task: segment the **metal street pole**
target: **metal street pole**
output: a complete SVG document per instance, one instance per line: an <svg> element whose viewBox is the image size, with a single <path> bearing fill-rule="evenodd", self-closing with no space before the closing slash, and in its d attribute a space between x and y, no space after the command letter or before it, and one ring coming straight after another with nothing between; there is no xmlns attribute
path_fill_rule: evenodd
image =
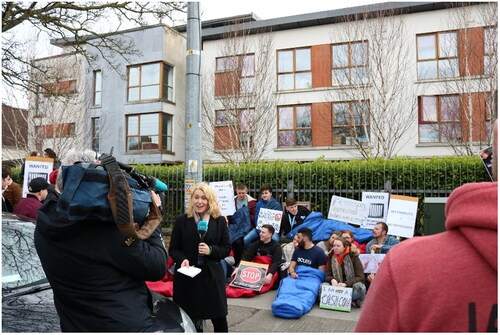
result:
<svg viewBox="0 0 500 335"><path fill-rule="evenodd" d="M201 96L200 92L201 82L201 76L200 72L201 64L201 27L199 6L199 2L188 2L187 23L187 43L186 66L186 103L185 126L185 205L190 195L189 189L197 183L202 181L202 154L201 129L202 125L201 112Z"/></svg>

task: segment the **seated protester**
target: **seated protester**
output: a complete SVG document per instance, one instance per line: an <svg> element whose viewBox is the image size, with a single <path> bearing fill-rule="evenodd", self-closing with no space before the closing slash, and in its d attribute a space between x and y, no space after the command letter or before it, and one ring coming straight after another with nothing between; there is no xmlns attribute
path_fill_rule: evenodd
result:
<svg viewBox="0 0 500 335"><path fill-rule="evenodd" d="M242 257L242 260L252 262L255 256L268 256L271 258L272 262L268 269L263 285L267 285L270 284L274 274L278 271L282 260L282 250L280 244L272 239L275 232L274 226L265 223L260 231L259 235L260 239L252 244L248 249L246 249ZM236 274L238 268L235 268L233 274Z"/></svg>
<svg viewBox="0 0 500 335"><path fill-rule="evenodd" d="M351 250L353 246L354 248L355 246L358 250L359 248L360 253L366 253L366 246L365 244L361 244L358 242L354 240L354 236L351 230L344 230L342 233L342 237L346 239L351 245Z"/></svg>
<svg viewBox="0 0 500 335"><path fill-rule="evenodd" d="M288 274L288 270L292 257L293 253L298 246L298 237L296 233L292 241L282 246L282 255L283 253L282 263L280 266L280 279L281 279L285 278Z"/></svg>
<svg viewBox="0 0 500 335"><path fill-rule="evenodd" d="M337 230L332 232L328 240L318 242L316 245L324 251L326 256L329 256L330 254L333 250L332 248L334 239L340 237L341 237L342 233L341 232Z"/></svg>
<svg viewBox="0 0 500 335"><path fill-rule="evenodd" d="M353 288L352 293L352 303L354 307L361 307L363 301L364 301L366 290L364 283L364 273L363 266L358 256L359 254L359 249L351 250L351 243L342 237L334 239L333 246L333 253L329 256L326 269L326 274L325 283L321 284L320 291L326 285L328 285Z"/></svg>
<svg viewBox="0 0 500 335"><path fill-rule="evenodd" d="M259 212L261 208L277 210L281 211L282 207L280 203L272 196L272 189L269 185L265 185L260 188L261 199L257 202L255 211L254 226L257 227ZM248 248L251 244L254 241L258 238L259 232L257 228L253 228L244 238L244 248ZM272 239L279 243L279 233L275 232Z"/></svg>
<svg viewBox="0 0 500 335"><path fill-rule="evenodd" d="M399 243L399 240L392 236L388 235L388 227L386 223L382 222L375 223L373 230L373 239L367 243L366 248L366 253L380 253L384 254L388 253L391 248L395 245ZM372 273L367 275L367 280L366 284L368 289L370 283L374 280L375 274Z"/></svg>
<svg viewBox="0 0 500 335"><path fill-rule="evenodd" d="M286 199L285 205L285 210L282 217L279 235L284 236L290 232L294 228L300 225L311 212L307 207L301 205L297 205L297 201L292 198L290 199Z"/></svg>
<svg viewBox="0 0 500 335"><path fill-rule="evenodd" d="M23 198L14 209L15 214L23 215L34 219L38 219L38 211L48 194L49 183L42 177L38 177L31 180L28 186L28 192L26 198Z"/></svg>
<svg viewBox="0 0 500 335"><path fill-rule="evenodd" d="M324 251L320 248L314 245L312 241L312 231L308 228L300 228L297 233L298 241L298 247L293 253L288 272L291 277L295 279L300 278L296 272L296 267L300 265L315 268L324 271L326 270L326 259Z"/></svg>
<svg viewBox="0 0 500 335"><path fill-rule="evenodd" d="M244 246L243 238L251 229L255 227L253 224L255 216L256 199L248 195L248 189L246 185L240 182L236 189L237 194L234 198L236 211L233 215L228 217L228 221L229 225L228 228L231 246L234 258L234 264L239 264L243 252Z"/></svg>
<svg viewBox="0 0 500 335"><path fill-rule="evenodd" d="M7 166L2 168L2 195L7 202L11 205L9 212L13 211L22 198L22 187L17 183L12 180L11 175L12 177L11 169Z"/></svg>

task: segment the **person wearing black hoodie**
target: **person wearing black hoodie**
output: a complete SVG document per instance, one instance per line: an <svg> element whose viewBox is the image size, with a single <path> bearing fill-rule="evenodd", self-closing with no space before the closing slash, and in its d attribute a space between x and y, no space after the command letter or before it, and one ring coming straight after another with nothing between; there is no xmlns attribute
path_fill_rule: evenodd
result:
<svg viewBox="0 0 500 335"><path fill-rule="evenodd" d="M78 221L71 221L66 214L60 212L57 208L59 193L56 191L49 194L40 210L35 231L35 245L45 272L53 290L55 306L59 315L62 332L144 332L153 331L151 295L144 281L158 281L166 275L167 254L163 242L159 225L149 238L144 240L128 238L119 231L114 222L87 219Z"/></svg>

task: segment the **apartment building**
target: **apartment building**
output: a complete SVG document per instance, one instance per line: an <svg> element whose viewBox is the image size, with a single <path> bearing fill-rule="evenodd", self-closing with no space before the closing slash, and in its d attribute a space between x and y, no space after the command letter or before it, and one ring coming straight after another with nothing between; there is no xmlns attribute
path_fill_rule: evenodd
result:
<svg viewBox="0 0 500 335"><path fill-rule="evenodd" d="M417 2L393 2L263 20L252 14L202 22L202 70L203 158L205 163L267 160L303 161L405 156L424 157L475 153L491 142L491 125L497 114L497 3ZM96 56L90 63L81 60L78 66L64 65L66 69L79 72L63 76L55 83L48 82L31 107L39 117L38 134L46 142L57 137L80 139L80 147L91 147L100 152L111 151L122 162L151 164L184 162L185 64L186 43L184 26L173 27L152 26L123 31L116 35L134 42L140 53L125 60L117 54L113 67L90 44L85 47ZM62 117L51 123L37 108L60 92L74 92L73 98L79 97L77 118L73 121ZM67 42L52 41L64 51Z"/></svg>

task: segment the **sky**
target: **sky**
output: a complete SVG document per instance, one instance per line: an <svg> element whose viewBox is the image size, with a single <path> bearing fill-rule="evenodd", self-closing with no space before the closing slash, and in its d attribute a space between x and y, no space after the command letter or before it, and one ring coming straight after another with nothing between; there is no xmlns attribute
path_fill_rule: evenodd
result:
<svg viewBox="0 0 500 335"><path fill-rule="evenodd" d="M251 0L247 1L223 0L200 0L200 12L202 21L253 13L261 19L268 19L315 12L382 2L384 1L374 1L352 0L348 2L329 0L311 0L307 1L301 0ZM46 57L60 53L60 49L50 45L48 36L38 36L33 45L33 52L37 58ZM13 91L5 87L2 87L2 101L12 106L24 108L28 108L28 102L26 96L17 90ZM33 28L21 28L15 33L21 33L27 40L34 40Z"/></svg>

